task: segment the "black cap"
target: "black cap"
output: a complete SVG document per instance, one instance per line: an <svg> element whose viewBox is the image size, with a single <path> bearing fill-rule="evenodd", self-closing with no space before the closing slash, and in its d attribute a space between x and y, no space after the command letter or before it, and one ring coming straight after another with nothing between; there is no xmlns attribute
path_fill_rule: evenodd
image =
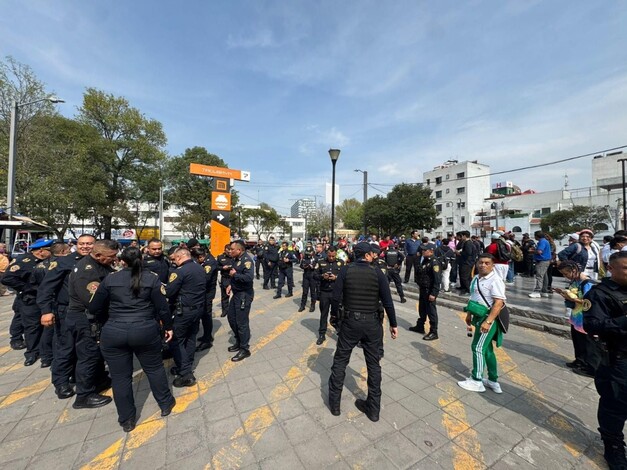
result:
<svg viewBox="0 0 627 470"><path fill-rule="evenodd" d="M431 243L425 243L420 246L420 249L424 251L427 250L435 250L436 248L435 244Z"/></svg>
<svg viewBox="0 0 627 470"><path fill-rule="evenodd" d="M196 246L199 246L200 244L198 240L194 238L190 238L186 244L188 249L190 249Z"/></svg>
<svg viewBox="0 0 627 470"><path fill-rule="evenodd" d="M368 253L372 253L372 245L366 242L360 242L355 245L354 244L353 251L354 255L358 258L363 258L364 255Z"/></svg>
<svg viewBox="0 0 627 470"><path fill-rule="evenodd" d="M381 249L379 245L373 244L371 244L371 250L374 254L378 255L381 253Z"/></svg>

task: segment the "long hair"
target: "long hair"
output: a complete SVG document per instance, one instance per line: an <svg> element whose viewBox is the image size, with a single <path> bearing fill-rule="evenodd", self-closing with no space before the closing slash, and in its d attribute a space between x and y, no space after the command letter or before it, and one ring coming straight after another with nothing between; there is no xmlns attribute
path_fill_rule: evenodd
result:
<svg viewBox="0 0 627 470"><path fill-rule="evenodd" d="M140 284L141 276L143 268L143 262L141 252L138 247L127 247L122 252L120 258L131 270L131 291L136 298L139 294L141 289Z"/></svg>

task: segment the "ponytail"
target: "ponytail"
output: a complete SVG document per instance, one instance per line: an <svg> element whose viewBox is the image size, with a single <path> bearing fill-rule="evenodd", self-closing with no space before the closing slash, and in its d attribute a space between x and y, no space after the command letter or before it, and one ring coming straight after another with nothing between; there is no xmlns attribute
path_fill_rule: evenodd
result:
<svg viewBox="0 0 627 470"><path fill-rule="evenodd" d="M131 291L135 297L139 296L141 289L141 277L143 269L143 262L140 249L137 247L127 247L122 252L120 258L131 270Z"/></svg>

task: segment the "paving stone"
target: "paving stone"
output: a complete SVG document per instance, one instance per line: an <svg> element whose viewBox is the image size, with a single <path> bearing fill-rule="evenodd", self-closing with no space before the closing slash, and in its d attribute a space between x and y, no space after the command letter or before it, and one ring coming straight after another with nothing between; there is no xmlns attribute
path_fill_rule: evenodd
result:
<svg viewBox="0 0 627 470"><path fill-rule="evenodd" d="M503 424L491 418L487 418L463 433L454 438L455 443L472 455L476 447L475 442L480 442L483 461L487 466L491 466L506 454L523 439L522 435Z"/></svg>
<svg viewBox="0 0 627 470"><path fill-rule="evenodd" d="M269 457L259 462L259 466L262 470L291 469L297 470L298 469L306 469L300 461L297 454L293 449L289 448L275 455Z"/></svg>
<svg viewBox="0 0 627 470"><path fill-rule="evenodd" d="M307 414L301 414L300 416L284 421L281 424L291 444L295 445L310 439L314 436L325 431L312 417Z"/></svg>
<svg viewBox="0 0 627 470"><path fill-rule="evenodd" d="M43 453L39 453L32 458L29 463L29 468L44 468L47 470L64 470L72 468L74 462L80 451L83 442L79 442L74 444L62 447Z"/></svg>
<svg viewBox="0 0 627 470"><path fill-rule="evenodd" d="M511 450L517 455L533 465L543 469L550 468L563 468L568 465L572 467L577 463L577 459L568 451L560 440L542 428L534 431Z"/></svg>
<svg viewBox="0 0 627 470"><path fill-rule="evenodd" d="M81 422L70 425L63 428L63 431L57 432L54 431L50 432L40 447L38 448L37 453L45 453L51 450L66 446L70 444L81 443L85 441L92 424L91 422Z"/></svg>
<svg viewBox="0 0 627 470"><path fill-rule="evenodd" d="M201 429L205 423L204 413L197 410L186 410L185 412L172 414L167 418L167 437L168 439L173 436L184 433L188 431Z"/></svg>
<svg viewBox="0 0 627 470"><path fill-rule="evenodd" d="M351 455L360 449L372 444L372 442L368 439L358 430L359 428L356 423L344 422L328 430L327 434L335 445L341 455L345 457ZM377 427L379 423L374 423L370 422L371 427Z"/></svg>
<svg viewBox="0 0 627 470"><path fill-rule="evenodd" d="M333 463L340 458L340 454L333 442L326 434L318 434L306 442L296 445L294 449L303 465L307 468L320 468Z"/></svg>
<svg viewBox="0 0 627 470"><path fill-rule="evenodd" d="M427 469L440 468L444 469L459 468L477 469L478 470L485 469L488 467L483 463L452 442L449 442L428 456L429 460L429 466L420 467L420 466L414 468L423 468Z"/></svg>
<svg viewBox="0 0 627 470"><path fill-rule="evenodd" d="M244 378L228 382L229 389L232 396L235 397L248 392L252 390L256 390L258 388L255 383L251 376Z"/></svg>
<svg viewBox="0 0 627 470"><path fill-rule="evenodd" d="M257 408L261 406L266 405L266 399L260 390L257 389L252 391L241 394L234 398L234 402L237 412L241 414L246 412Z"/></svg>
<svg viewBox="0 0 627 470"><path fill-rule="evenodd" d="M345 459L348 464L354 469L358 468L369 469L380 469L384 470L397 468L382 451L372 446L361 450L350 456Z"/></svg>
<svg viewBox="0 0 627 470"><path fill-rule="evenodd" d="M142 470L147 468L156 469L164 468L166 464L166 447L163 442L152 442L133 450L132 452L123 454L120 464L120 470Z"/></svg>
<svg viewBox="0 0 627 470"><path fill-rule="evenodd" d="M252 446L253 451L258 461L263 460L290 447L291 447L288 437L279 425L275 423L264 430L262 438L255 442Z"/></svg>
<svg viewBox="0 0 627 470"><path fill-rule="evenodd" d="M205 437L207 444L216 444L223 443L229 440L237 430L241 428L242 426L241 420L236 415L219 421L209 423L205 425L206 435ZM186 436L190 431L183 433L179 436Z"/></svg>
<svg viewBox="0 0 627 470"><path fill-rule="evenodd" d="M402 428L418 420L418 417L413 414L399 403L395 403L386 406L381 410L380 417L392 425L397 430Z"/></svg>
<svg viewBox="0 0 627 470"><path fill-rule="evenodd" d="M440 432L442 425L441 423L434 426L422 419L411 424L400 430L401 434L410 440L417 448L421 449L424 454L429 454L438 449L450 441L445 432Z"/></svg>
<svg viewBox="0 0 627 470"><path fill-rule="evenodd" d="M0 447L0 462L7 462L26 458L30 459L40 446L47 436L49 432L45 431L39 433L13 440L5 440Z"/></svg>
<svg viewBox="0 0 627 470"><path fill-rule="evenodd" d="M197 430L191 430L186 432L170 437L165 441L166 445L166 462L169 464L190 456L194 454L205 454L205 464L210 461L210 456L206 441L203 437Z"/></svg>
<svg viewBox="0 0 627 470"><path fill-rule="evenodd" d="M292 397L279 401L273 403L271 408L276 416L281 420L288 420L295 417L299 416L304 413L305 413L305 409L298 399L297 397L292 396Z"/></svg>
<svg viewBox="0 0 627 470"><path fill-rule="evenodd" d="M58 417L57 413L50 413L46 415L37 416L30 418L25 418L14 425L0 426L0 432L5 429L7 434L5 438L6 441L13 440L32 435L47 432L57 423Z"/></svg>
<svg viewBox="0 0 627 470"><path fill-rule="evenodd" d="M428 402L419 396L411 395L399 401L399 402L404 408L408 409L411 413L420 418L426 416L431 413L437 409L435 405Z"/></svg>

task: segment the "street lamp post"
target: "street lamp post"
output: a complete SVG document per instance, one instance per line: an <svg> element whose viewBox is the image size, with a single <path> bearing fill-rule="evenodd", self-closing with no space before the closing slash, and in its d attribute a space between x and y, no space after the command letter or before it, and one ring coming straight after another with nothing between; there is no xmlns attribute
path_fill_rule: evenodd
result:
<svg viewBox="0 0 627 470"><path fill-rule="evenodd" d="M622 165L622 195L623 217L623 230L627 230L627 212L626 189L626 180L625 163L627 159L620 159L618 160Z"/></svg>
<svg viewBox="0 0 627 470"><path fill-rule="evenodd" d="M340 154L340 149L330 149L328 152L330 156L332 163L332 187L331 196L332 194L331 203L331 238L330 240L332 245L334 239L334 235L335 213L335 172L336 164Z"/></svg>
<svg viewBox="0 0 627 470"><path fill-rule="evenodd" d="M368 171L363 171L359 169L355 169L354 171L363 173L363 206L362 208L364 213L363 216L364 237L367 237L367 217L365 209L365 205L368 198L367 194L368 178Z"/></svg>
<svg viewBox="0 0 627 470"><path fill-rule="evenodd" d="M8 178L7 185L7 212L10 221L14 215L15 193L15 170L17 139L17 126L19 118L19 109L23 107L45 101L53 103L62 103L65 101L56 97L50 94L50 96L24 103L19 103L14 99L11 110L9 145ZM11 254L13 249L12 242L13 233L12 229L8 229L5 239Z"/></svg>

